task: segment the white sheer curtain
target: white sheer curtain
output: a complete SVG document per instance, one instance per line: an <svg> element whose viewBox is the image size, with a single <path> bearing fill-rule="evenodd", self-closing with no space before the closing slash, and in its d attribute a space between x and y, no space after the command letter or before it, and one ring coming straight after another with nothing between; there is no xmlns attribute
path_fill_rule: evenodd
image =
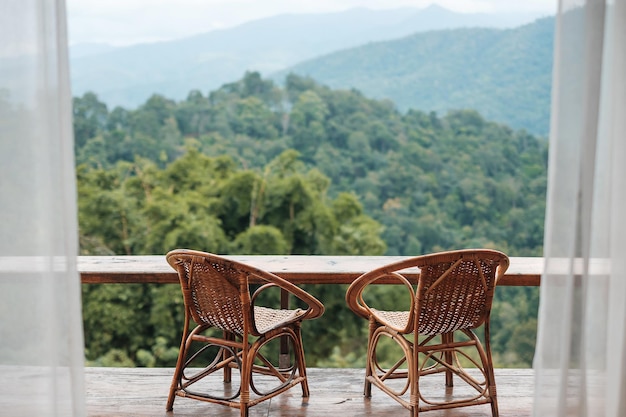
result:
<svg viewBox="0 0 626 417"><path fill-rule="evenodd" d="M534 365L536 378L534 416L602 416L611 417L626 416L626 129L626 2L598 0L561 0L556 24L554 61L548 193L544 247L546 262L541 288L538 337Z"/></svg>
<svg viewBox="0 0 626 417"><path fill-rule="evenodd" d="M78 240L76 199L71 118L71 98L69 86L65 5L63 0L1 0L0 8L0 414L4 416L85 416L83 373L83 341L80 296L80 282L76 267Z"/></svg>

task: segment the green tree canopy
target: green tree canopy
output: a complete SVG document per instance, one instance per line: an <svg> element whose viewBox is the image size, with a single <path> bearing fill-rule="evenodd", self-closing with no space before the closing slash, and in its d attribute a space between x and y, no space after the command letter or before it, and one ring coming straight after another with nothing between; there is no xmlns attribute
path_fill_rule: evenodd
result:
<svg viewBox="0 0 626 417"><path fill-rule="evenodd" d="M207 94L193 90L181 103L156 95L134 111L115 107L111 112L91 93L75 100L75 124L81 251L91 254L162 254L179 246L225 254L264 253L280 254L415 255L443 250L476 247L496 248L512 256L541 256L547 172L547 142L528 133L489 121L473 109L460 109L443 115L415 110L400 113L389 100L370 100L355 90L331 90L310 78L288 75L284 88L262 78L259 73L249 72L242 79ZM497 291L493 310L494 350L501 364L529 364L538 297L537 288L509 288ZM109 350L89 345L89 357L152 364L168 364L168 349L178 343L173 336L158 327L180 319L154 302L177 303L180 296L173 288L139 289L150 301L140 306L154 323L138 352L125 350L134 343L125 336L110 335ZM311 323L313 330L321 332L325 325L338 343L319 343L312 357L322 362L330 358L351 358L357 366L363 355L352 343L364 344L362 326L345 307L342 288L311 288L326 303L329 322ZM101 319L90 310L92 296L85 296L85 313L91 330ZM506 323L513 317L520 330L509 333ZM124 295L130 304L138 300L134 292ZM115 296L95 293L92 300ZM89 287L87 294L108 290Z"/></svg>

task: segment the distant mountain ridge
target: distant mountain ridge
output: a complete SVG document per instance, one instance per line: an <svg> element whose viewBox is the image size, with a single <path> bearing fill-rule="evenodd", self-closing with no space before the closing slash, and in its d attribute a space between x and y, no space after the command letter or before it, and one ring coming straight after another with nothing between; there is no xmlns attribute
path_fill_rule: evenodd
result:
<svg viewBox="0 0 626 417"><path fill-rule="evenodd" d="M334 53L303 62L271 76L278 83L288 73L292 72L302 76L308 76L332 88L356 88L368 97L392 100L402 111L412 108L444 114L451 109L477 109L486 119L504 123L516 129L523 128L534 134L547 136L549 125L549 115L554 27L554 17L548 17L520 27L511 29L458 29L418 33L401 39L373 43Z"/></svg>
<svg viewBox="0 0 626 417"><path fill-rule="evenodd" d="M185 98L190 91L196 89L206 93L226 83L238 80L248 69L269 74L318 56L372 42L403 37L418 32L446 28L487 26L492 27L513 27L533 20L537 14L460 14L434 5L424 9L407 8L388 10L373 10L358 8L342 12L310 15L280 15L243 24L233 28L218 30L179 40L113 48L100 45L76 45L71 48L71 76L73 95L78 96L92 90L111 107L118 105L129 108L137 107L154 93L178 100Z"/></svg>

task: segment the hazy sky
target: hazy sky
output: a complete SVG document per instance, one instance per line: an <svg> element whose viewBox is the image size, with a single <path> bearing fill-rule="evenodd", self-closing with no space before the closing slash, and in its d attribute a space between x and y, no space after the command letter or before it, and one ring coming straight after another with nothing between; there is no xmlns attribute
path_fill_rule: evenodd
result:
<svg viewBox="0 0 626 417"><path fill-rule="evenodd" d="M365 7L373 9L388 9L406 6L422 8L434 3L459 12L536 12L554 15L558 0L360 0L66 0L70 43L95 42L122 45L179 38L220 28L230 27L248 21L284 13L318 13L340 11L355 7Z"/></svg>

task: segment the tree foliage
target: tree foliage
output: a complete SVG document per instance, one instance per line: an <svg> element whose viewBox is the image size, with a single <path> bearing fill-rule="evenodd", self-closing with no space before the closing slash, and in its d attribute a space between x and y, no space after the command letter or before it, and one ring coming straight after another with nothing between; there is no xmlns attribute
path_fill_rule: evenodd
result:
<svg viewBox="0 0 626 417"><path fill-rule="evenodd" d="M416 110L400 113L390 101L367 99L357 90L332 90L309 79L290 74L283 89L255 73L248 73L241 79L206 95L194 90L180 103L155 95L137 110L107 109L92 93L75 99L75 127L81 249L84 254L163 254L174 248L184 247L226 254L416 255L442 250L476 247L496 248L512 256L541 256L547 167L547 143L532 135L486 120L474 110L457 110L441 116ZM171 351L178 343L180 295L173 286L108 288L93 287L84 290L87 351L89 360L130 362L147 366L171 364ZM304 332L311 342L311 363L360 366L366 343L365 325L346 308L341 286L317 286L309 289L325 303L328 312ZM531 365L538 296L537 288L498 288L493 310L493 350L500 365ZM136 340L124 330L117 334L102 300L113 300L121 324L133 318L148 325ZM107 338L91 337L91 333L110 328Z"/></svg>

